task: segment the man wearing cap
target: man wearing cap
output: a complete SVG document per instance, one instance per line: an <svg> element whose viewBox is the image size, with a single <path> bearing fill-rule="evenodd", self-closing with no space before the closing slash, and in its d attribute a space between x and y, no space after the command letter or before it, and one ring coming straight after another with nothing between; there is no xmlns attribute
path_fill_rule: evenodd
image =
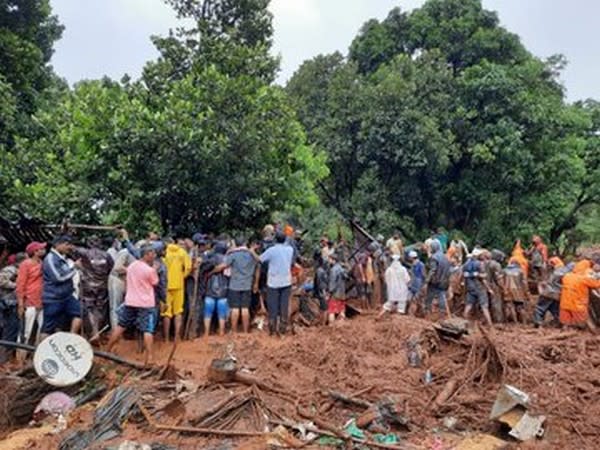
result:
<svg viewBox="0 0 600 450"><path fill-rule="evenodd" d="M42 264L43 282L42 298L43 308L43 318L42 335L51 334L63 326L66 318L72 333L78 333L81 326L81 304L75 297L73 279L76 273L76 268L70 266L66 256L73 250L72 239L69 235L60 235L53 242L53 247L44 259ZM81 262L77 260L74 265L80 266Z"/></svg>
<svg viewBox="0 0 600 450"><path fill-rule="evenodd" d="M466 299L465 304L464 317L468 318L474 306L479 304L488 325L493 326L489 309L488 286L486 281L487 277L482 260L486 254L479 248L475 248L462 269L466 290Z"/></svg>
<svg viewBox="0 0 600 450"><path fill-rule="evenodd" d="M42 295L43 282L42 269L42 261L46 253L46 243L37 242L33 241L26 248L26 252L28 257L19 267L16 290L18 305L18 314L20 318L24 318L25 325L23 333L24 343L29 343L35 321L38 325L38 336L40 332L43 324Z"/></svg>

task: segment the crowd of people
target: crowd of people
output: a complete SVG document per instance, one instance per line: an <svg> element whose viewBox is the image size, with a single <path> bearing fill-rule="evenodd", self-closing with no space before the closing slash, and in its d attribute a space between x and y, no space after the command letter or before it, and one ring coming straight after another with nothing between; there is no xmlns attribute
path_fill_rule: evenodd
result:
<svg viewBox="0 0 600 450"><path fill-rule="evenodd" d="M154 335L159 331L164 341L214 332L223 335L228 328L233 332L250 332L252 317L264 317L270 335L285 335L290 329L290 300L294 287L304 293L300 299L315 301L320 311L319 322L325 326L345 319L348 299L356 299L364 309L380 310L379 317L392 313L442 317L450 316L459 305L465 318L472 318L478 311L487 325L505 322L532 322L536 326L545 325L548 313L554 326L586 326L595 333L596 327L589 313L589 291L600 287L600 264L579 256L567 264L557 256L551 256L540 236L534 236L530 247L525 250L518 240L508 257L500 250L489 250L476 246L470 251L463 240L450 240L442 229L423 242L405 246L399 231L386 241L382 236L350 245L340 238L335 242L324 235L312 255L306 255L301 234L290 226L266 225L258 239L249 240L245 237L211 236L197 232L190 238L183 236L164 238L153 232L134 244L125 230L105 242L93 236L82 245L67 234L56 236L49 249L45 242L31 242L22 253L11 255L0 271L0 322L3 340L35 343L55 331L67 329L74 333L82 333L92 342L99 342L105 331L112 330L106 347L111 351L127 330L138 330L148 363L152 360ZM10 357L10 352L3 351L3 361Z"/></svg>

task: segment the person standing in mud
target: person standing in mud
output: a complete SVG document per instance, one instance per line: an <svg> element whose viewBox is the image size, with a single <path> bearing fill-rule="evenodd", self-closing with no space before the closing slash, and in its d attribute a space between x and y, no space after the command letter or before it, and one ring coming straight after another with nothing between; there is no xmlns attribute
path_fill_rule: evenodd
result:
<svg viewBox="0 0 600 450"><path fill-rule="evenodd" d="M516 323L520 320L523 324L526 319L524 315L525 305L529 298L527 280L519 259L513 257L509 261L508 266L503 270L502 281L502 290L504 306L504 313L506 321L512 321Z"/></svg>
<svg viewBox="0 0 600 450"><path fill-rule="evenodd" d="M392 254L392 262L386 270L385 275L387 296L387 300L381 312L378 317L381 317L387 313L397 312L401 314L406 314L408 298L409 294L408 285L410 281L410 276L405 268L400 261L402 255L396 254Z"/></svg>
<svg viewBox="0 0 600 450"><path fill-rule="evenodd" d="M127 276L126 280L127 288L124 304L118 310L118 324L113 332L107 345L108 351L112 351L126 329L134 327L142 333L145 350L145 364L153 363L153 336L156 329L157 322L155 288L160 282L157 270L159 266L156 261L156 251L151 245L144 245L140 251L140 259L132 263L127 269Z"/></svg>
<svg viewBox="0 0 600 450"><path fill-rule="evenodd" d="M229 250L221 267L216 268L215 271L221 269L230 268L231 274L229 279L228 294L228 303L231 314L231 326L233 331L237 330L241 318L243 330L247 334L250 330L250 309L253 290L259 290L254 281L257 276L259 257L251 250L247 247L247 238L240 236L235 239L235 247Z"/></svg>
<svg viewBox="0 0 600 450"><path fill-rule="evenodd" d="M330 268L328 284L328 292L329 296L328 307L328 321L331 325L335 320L337 315L341 321L345 319L346 295L346 285L347 273L339 260L337 254L332 254L329 258Z"/></svg>
<svg viewBox="0 0 600 450"><path fill-rule="evenodd" d="M292 267L294 263L294 249L290 246L286 244L286 237L284 233L279 231L275 235L275 244L260 255L260 260L262 264L268 264L267 277L266 283L267 287L267 304L269 323L269 331L270 335L279 334L285 334L287 330L289 311L289 301L291 293L292 279Z"/></svg>
<svg viewBox="0 0 600 450"><path fill-rule="evenodd" d="M597 327L590 315L589 306L589 301L590 289L600 289L600 279L595 278L600 271L600 265L594 264L590 261L586 259L582 259L575 264L572 271L566 274L562 279L562 286L560 298L560 309L559 316L561 324L568 327L573 327L577 328L586 327L594 334L598 333Z"/></svg>
<svg viewBox="0 0 600 450"><path fill-rule="evenodd" d="M98 238L94 237L88 240L89 249L77 249L77 253L81 256L81 269L82 273L81 278L80 298L85 308L86 314L91 326L91 335L95 340L99 338L99 331L104 322L108 321L107 313L108 309L108 279L114 265L113 260L109 254L100 248L101 242Z"/></svg>
<svg viewBox="0 0 600 450"><path fill-rule="evenodd" d="M422 289L425 283L425 271L426 271L424 263L419 259L418 254L415 250L410 250L408 253L408 262L410 266L410 282L408 287L409 291L409 295L408 299L409 305L409 309L412 307L414 315L414 310L418 303Z"/></svg>
<svg viewBox="0 0 600 450"><path fill-rule="evenodd" d="M546 314L550 312L552 317L554 326L560 326L559 315L559 304L562 287L562 278L571 271L571 267L565 266L561 259L557 257L553 257L548 260L548 265L550 269L550 273L545 280L541 281L538 285L538 291L539 295L534 314L534 325L536 328L542 326L544 322Z"/></svg>
<svg viewBox="0 0 600 450"><path fill-rule="evenodd" d="M18 312L19 318L24 319L23 342L28 344L35 324L37 322L38 327L34 343L37 344L39 334L43 323L42 298L42 261L46 253L46 243L33 241L26 248L26 252L29 257L20 265L18 274L16 291L18 303Z"/></svg>
<svg viewBox="0 0 600 450"><path fill-rule="evenodd" d="M44 259L42 264L43 282L42 298L43 306L43 322L41 339L48 335L53 333L64 325L70 325L71 333L78 333L81 327L81 304L75 295L76 289L74 280L77 276L77 268L81 266L81 261L77 260L74 265L69 264L68 256L73 250L72 238L68 235L60 235L53 242L53 247ZM68 324L63 323L68 320Z"/></svg>
<svg viewBox="0 0 600 450"><path fill-rule="evenodd" d="M473 308L478 304L482 312L488 325L493 326L489 309L489 305L487 277L483 264L484 255L484 251L480 249L474 249L472 254L462 268L462 271L466 289L466 299L465 304L464 317L468 319Z"/></svg>
<svg viewBox="0 0 600 450"><path fill-rule="evenodd" d="M169 239L167 243L164 261L167 268L167 279L168 285L166 303L166 308L163 314L163 329L165 342L169 340L172 319L174 321L174 340L179 340L181 336L182 317L184 310L184 299L185 279L191 273L192 267L192 261L186 250Z"/></svg>
<svg viewBox="0 0 600 450"><path fill-rule="evenodd" d="M16 342L19 334L18 302L17 297L17 280L19 268L26 256L23 252L18 254L9 256L8 261L9 264L0 270L0 326L1 338L7 341ZM14 352L14 350L3 347L0 350L0 364L7 362Z"/></svg>
<svg viewBox="0 0 600 450"><path fill-rule="evenodd" d="M315 298L319 301L319 308L321 315L321 319L320 321L321 325L327 325L327 319L328 304L327 300L328 280L327 262L323 260L321 253L318 249L314 254L315 272L313 284L313 290Z"/></svg>
<svg viewBox="0 0 600 450"><path fill-rule="evenodd" d="M545 278L548 259L548 249L540 236L534 235L532 239L532 246L528 249L526 253L530 260L530 271L529 275L533 281L540 282Z"/></svg>
<svg viewBox="0 0 600 450"><path fill-rule="evenodd" d="M446 295L449 284L451 272L451 265L449 261L442 250L440 242L434 238L428 246L432 254L428 262L428 271L426 280L427 288L427 294L425 300L425 314L431 314L433 301L438 298L438 311L443 318L447 313Z"/></svg>
<svg viewBox="0 0 600 450"><path fill-rule="evenodd" d="M494 323L500 323L504 322L504 308L502 296L502 279L503 275L502 264L506 257L502 251L495 249L490 253L486 252L484 265L487 276L488 285L490 289L489 293L490 297L490 311L492 319Z"/></svg>

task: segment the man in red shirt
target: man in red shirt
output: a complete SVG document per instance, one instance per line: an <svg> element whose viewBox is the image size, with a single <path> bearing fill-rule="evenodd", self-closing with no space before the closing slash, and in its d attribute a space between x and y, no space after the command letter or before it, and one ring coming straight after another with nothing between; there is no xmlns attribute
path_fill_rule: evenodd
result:
<svg viewBox="0 0 600 450"><path fill-rule="evenodd" d="M39 325L35 342L36 343L43 324L42 295L43 280L42 269L42 261L46 253L46 243L37 242L33 241L26 248L26 252L29 257L19 266L16 284L16 290L18 306L18 315L21 319L25 317L24 339L25 343L29 342L35 321Z"/></svg>
<svg viewBox="0 0 600 450"><path fill-rule="evenodd" d="M153 359L152 347L153 343L153 335L156 329L157 321L157 313L154 287L158 284L159 280L155 262L157 252L150 246L145 246L141 248L140 259L127 266L127 274L126 283L127 289L124 303L118 309L118 325L112 334L108 344L108 351L111 351L127 328L136 327L143 335L145 350L145 364L152 363Z"/></svg>

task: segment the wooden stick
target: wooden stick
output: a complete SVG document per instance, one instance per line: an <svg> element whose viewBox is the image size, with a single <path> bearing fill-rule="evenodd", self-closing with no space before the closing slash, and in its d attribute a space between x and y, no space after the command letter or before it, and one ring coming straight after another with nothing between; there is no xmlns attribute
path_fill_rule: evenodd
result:
<svg viewBox="0 0 600 450"><path fill-rule="evenodd" d="M197 268L194 274L194 282L190 307L184 330L184 339L189 341L190 337L190 332L192 335L192 339L197 337L196 335L197 327L198 323L197 318L198 313L197 308L197 302L199 282L199 268Z"/></svg>
<svg viewBox="0 0 600 450"><path fill-rule="evenodd" d="M342 402L356 405L360 407L367 408L371 407L373 403L359 399L354 395L348 396L336 391L327 391L327 394L334 399Z"/></svg>
<svg viewBox="0 0 600 450"><path fill-rule="evenodd" d="M139 401L137 404L140 410L151 427L158 430L202 434L238 437L250 437L265 436L269 434L264 432L241 431L235 430L221 430L206 428L202 428L182 426L173 426L157 424L152 418L147 409Z"/></svg>
<svg viewBox="0 0 600 450"><path fill-rule="evenodd" d="M170 353L166 362L164 366L159 375L159 380L163 380L166 373L174 355L177 347L177 344L178 340L174 339L172 348L171 349Z"/></svg>
<svg viewBox="0 0 600 450"><path fill-rule="evenodd" d="M98 350L94 350L94 356L97 356L101 358L110 360L117 363L131 367L137 369L142 370L146 368L143 364L133 361L125 359L111 353L106 352ZM35 352L36 347L31 345L18 343L4 340L0 340L0 346L4 346L10 348L20 349L25 350L31 352Z"/></svg>
<svg viewBox="0 0 600 450"><path fill-rule="evenodd" d="M376 385L370 385L370 386L350 394L348 397L350 398L354 398L364 394L372 390L375 386ZM319 414L322 414L327 412L334 406L335 402L336 401L326 401L319 409Z"/></svg>

